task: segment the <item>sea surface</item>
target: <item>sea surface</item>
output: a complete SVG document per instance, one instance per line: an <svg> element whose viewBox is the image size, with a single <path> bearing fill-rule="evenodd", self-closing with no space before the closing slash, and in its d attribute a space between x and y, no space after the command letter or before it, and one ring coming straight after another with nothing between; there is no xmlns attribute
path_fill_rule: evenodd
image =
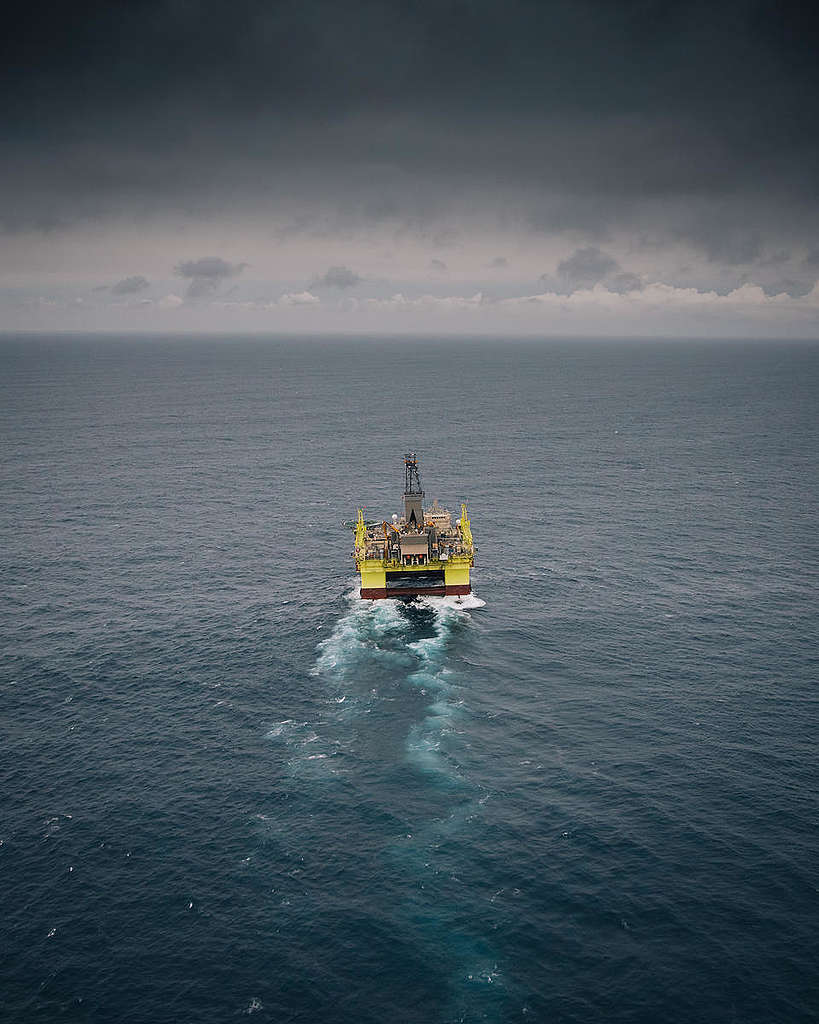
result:
<svg viewBox="0 0 819 1024"><path fill-rule="evenodd" d="M819 344L371 339L62 337L0 340L0 645L0 1019L15 1022L327 1022L331 1024L534 1022L800 1024L819 1013L819 859L817 790L819 525ZM467 498L478 550L473 599L362 603L356 596L349 520L361 503L373 517L400 511L404 451L417 450L426 494L454 509Z"/></svg>

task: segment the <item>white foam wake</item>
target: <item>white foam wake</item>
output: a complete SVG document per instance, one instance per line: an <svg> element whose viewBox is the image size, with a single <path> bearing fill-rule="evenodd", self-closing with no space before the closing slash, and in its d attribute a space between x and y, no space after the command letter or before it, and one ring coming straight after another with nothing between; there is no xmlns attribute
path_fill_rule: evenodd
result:
<svg viewBox="0 0 819 1024"><path fill-rule="evenodd" d="M419 603L433 609L446 609L467 611L485 607L486 602L479 598L474 593L462 596L424 596L417 599Z"/></svg>
<svg viewBox="0 0 819 1024"><path fill-rule="evenodd" d="M323 684L312 693L310 721L285 720L274 725L268 733L268 738L290 749L289 769L294 774L326 777L345 771L345 754L351 741L349 722L370 712L379 697L380 681L397 673L403 676L416 660L407 648L404 635L409 625L397 601L387 600L374 602L361 600L356 589L346 595L347 610L335 624L327 637L318 643L316 659L309 673Z"/></svg>
<svg viewBox="0 0 819 1024"><path fill-rule="evenodd" d="M300 772L323 761L334 774L342 765L344 752L350 741L350 722L374 711L377 704L402 683L430 696L424 719L411 727L406 742L407 756L422 768L449 776L454 774L446 754L441 753L441 743L452 730L463 704L446 663L447 651L456 629L471 618L470 612L485 605L483 601L471 594L465 597L424 597L415 603L432 614L432 635L412 641L408 634L417 627L418 617L402 602L395 600L361 600L356 587L345 595L347 609L335 623L328 636L317 644L315 661L309 673L322 681L322 688L312 696L319 703L309 721L288 719L272 725L267 737L291 749L290 769Z"/></svg>
<svg viewBox="0 0 819 1024"><path fill-rule="evenodd" d="M328 676L341 683L354 673L363 658L382 657L392 661L401 653L385 645L384 641L405 631L408 626L406 618L402 615L399 602L392 600L368 601L360 598L356 589L346 595L350 610L337 622L329 636L318 644L318 656L310 674Z"/></svg>
<svg viewBox="0 0 819 1024"><path fill-rule="evenodd" d="M457 731L458 720L463 715L464 701L452 670L446 664L447 650L458 627L471 618L468 611L485 606L485 602L473 595L462 597L424 597L418 600L421 605L435 612L434 634L408 645L420 661L419 668L408 677L409 682L433 698L422 721L412 727L407 738L406 748L408 759L422 770L452 779L461 775L457 762L445 749L447 738Z"/></svg>

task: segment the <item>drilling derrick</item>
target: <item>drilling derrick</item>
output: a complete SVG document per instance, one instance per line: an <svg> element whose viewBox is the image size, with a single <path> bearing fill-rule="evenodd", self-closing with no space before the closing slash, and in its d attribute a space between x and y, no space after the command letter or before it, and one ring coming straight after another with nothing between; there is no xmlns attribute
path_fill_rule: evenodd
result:
<svg viewBox="0 0 819 1024"><path fill-rule="evenodd" d="M423 505L424 493L421 487L416 455L414 452L405 454L405 488L403 497L405 514L405 519L407 526L419 530L423 527L424 522Z"/></svg>

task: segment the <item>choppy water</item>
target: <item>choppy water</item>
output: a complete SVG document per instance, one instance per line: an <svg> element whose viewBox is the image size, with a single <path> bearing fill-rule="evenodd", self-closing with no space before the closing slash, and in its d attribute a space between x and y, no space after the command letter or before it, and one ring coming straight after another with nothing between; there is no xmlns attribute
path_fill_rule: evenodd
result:
<svg viewBox="0 0 819 1024"><path fill-rule="evenodd" d="M804 345L71 339L7 339L0 344L2 453L2 733L0 737L2 1010L9 1021L321 1021L796 1022L815 1020L819 996L817 812L817 486L819 347ZM350 536L338 528L361 500L377 513L397 510L404 449L418 449L428 498L468 499L479 552L473 602L362 603L354 596Z"/></svg>

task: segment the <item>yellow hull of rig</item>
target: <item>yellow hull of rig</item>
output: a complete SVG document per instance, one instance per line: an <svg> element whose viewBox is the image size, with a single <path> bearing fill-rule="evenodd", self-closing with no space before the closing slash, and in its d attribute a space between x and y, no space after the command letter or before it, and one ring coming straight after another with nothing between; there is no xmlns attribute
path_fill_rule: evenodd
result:
<svg viewBox="0 0 819 1024"><path fill-rule="evenodd" d="M470 571L474 563L475 548L465 502L461 506L461 517L453 523L449 512L435 501L430 508L424 509L416 456L409 452L405 457L404 517L394 515L391 521L366 521L363 509L359 509L355 524L355 564L360 577L360 594L363 599L409 598L427 595L466 595L471 593Z"/></svg>

